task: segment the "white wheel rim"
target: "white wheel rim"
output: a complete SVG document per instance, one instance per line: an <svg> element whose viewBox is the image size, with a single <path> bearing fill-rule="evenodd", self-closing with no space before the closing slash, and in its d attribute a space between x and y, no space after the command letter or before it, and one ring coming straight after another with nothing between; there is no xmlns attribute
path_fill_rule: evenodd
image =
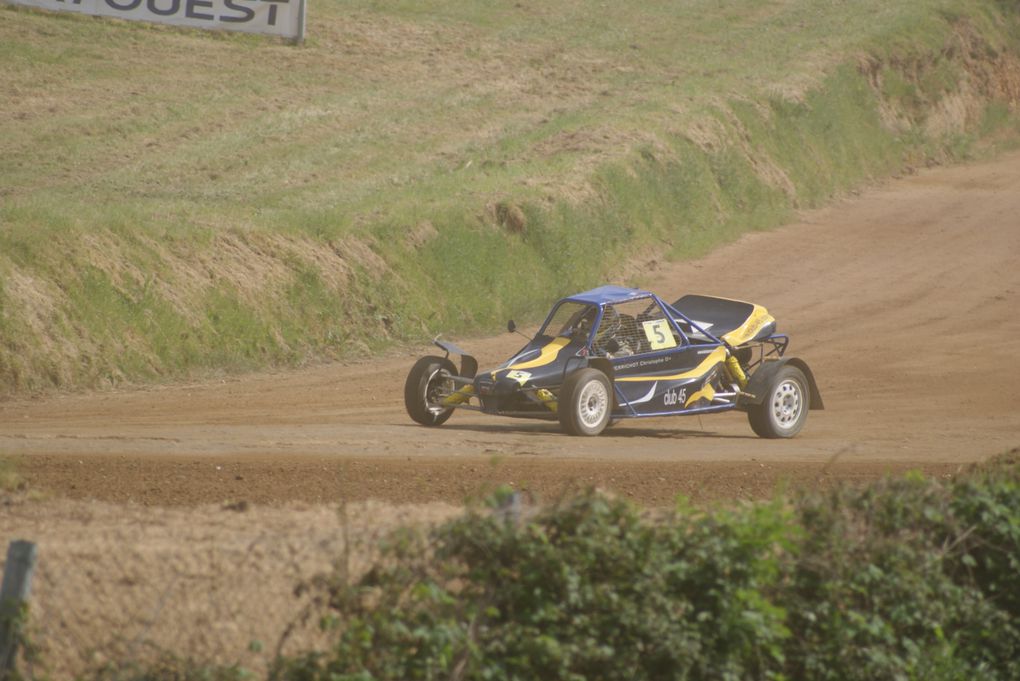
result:
<svg viewBox="0 0 1020 681"><path fill-rule="evenodd" d="M433 382L442 370L441 368L432 372L426 382L423 394L423 400L428 412L435 416L439 416L445 412L447 408L434 402L430 398L430 393L433 386Z"/></svg>
<svg viewBox="0 0 1020 681"><path fill-rule="evenodd" d="M580 393L578 401L578 415L582 423L589 428L597 427L606 415L608 407L608 393L605 386L599 381L593 380L584 386Z"/></svg>
<svg viewBox="0 0 1020 681"><path fill-rule="evenodd" d="M798 382L788 379L779 384L773 394L771 403L773 420L778 428L785 430L792 428L796 425L800 417L802 405L801 394L801 387Z"/></svg>

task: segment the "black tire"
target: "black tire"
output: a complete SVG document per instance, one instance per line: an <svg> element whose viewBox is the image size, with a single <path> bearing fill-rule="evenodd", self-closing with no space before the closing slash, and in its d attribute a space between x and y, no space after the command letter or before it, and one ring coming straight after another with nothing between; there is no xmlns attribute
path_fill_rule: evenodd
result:
<svg viewBox="0 0 1020 681"><path fill-rule="evenodd" d="M760 437L773 439L778 438L791 438L798 434L804 426L810 406L810 392L808 383L802 371L795 366L785 365L776 372L769 382L765 394L765 398L760 405L752 405L748 410L748 421L753 431Z"/></svg>
<svg viewBox="0 0 1020 681"><path fill-rule="evenodd" d="M404 396L406 410L410 417L417 423L428 426L439 426L446 422L455 410L451 407L442 408L437 405L434 396L444 371L450 375L456 375L456 367L448 358L434 356L427 356L418 360L409 373L405 383Z"/></svg>
<svg viewBox="0 0 1020 681"><path fill-rule="evenodd" d="M613 406L613 392L610 380L603 372L592 368L583 368L569 375L560 390L557 401L559 421L564 432L571 435L597 436L606 428L610 420Z"/></svg>

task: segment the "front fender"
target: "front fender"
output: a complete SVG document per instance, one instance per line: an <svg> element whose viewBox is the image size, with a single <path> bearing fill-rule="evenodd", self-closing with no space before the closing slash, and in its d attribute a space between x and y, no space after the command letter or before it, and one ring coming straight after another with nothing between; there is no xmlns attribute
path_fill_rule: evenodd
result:
<svg viewBox="0 0 1020 681"><path fill-rule="evenodd" d="M445 351L447 355L454 354L461 356L461 361L460 376L468 378L472 378L476 375L478 367L478 362L474 357L466 353L455 344L441 339L437 337L433 342L436 346Z"/></svg>
<svg viewBox="0 0 1020 681"><path fill-rule="evenodd" d="M824 404L813 373L805 361L796 357L785 357L777 360L765 362L750 378L748 384L738 402L738 407L744 408L748 405L760 405L764 400L768 385L772 378L784 365L789 364L799 369L804 375L808 383L811 410L824 410Z"/></svg>
<svg viewBox="0 0 1020 681"><path fill-rule="evenodd" d="M607 358L600 357L589 358L588 365L590 367L595 368L601 371L609 378L611 383L615 381L615 371L611 363Z"/></svg>

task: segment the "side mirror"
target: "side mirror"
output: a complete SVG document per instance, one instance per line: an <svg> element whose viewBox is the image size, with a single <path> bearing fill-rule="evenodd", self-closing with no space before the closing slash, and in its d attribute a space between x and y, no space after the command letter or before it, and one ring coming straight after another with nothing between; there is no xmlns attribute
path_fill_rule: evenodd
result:
<svg viewBox="0 0 1020 681"><path fill-rule="evenodd" d="M606 352L613 354L619 351L621 347L618 341L614 338L609 339L605 345Z"/></svg>
<svg viewBox="0 0 1020 681"><path fill-rule="evenodd" d="M508 332L513 333L515 332L517 328L515 323L513 319L509 320L507 324L507 328Z"/></svg>

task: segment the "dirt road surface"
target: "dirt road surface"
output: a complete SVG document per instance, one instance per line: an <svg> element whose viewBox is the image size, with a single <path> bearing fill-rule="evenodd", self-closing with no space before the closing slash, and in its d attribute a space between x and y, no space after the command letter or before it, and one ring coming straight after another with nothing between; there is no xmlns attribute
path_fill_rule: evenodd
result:
<svg viewBox="0 0 1020 681"><path fill-rule="evenodd" d="M1020 372L1020 157L1014 153L993 162L923 171L801 216L797 223L772 232L750 234L698 261L677 264L644 262L641 283L669 299L690 291L763 303L792 338L790 353L808 360L819 382L827 410L812 412L802 435L791 441L767 441L754 437L742 413L623 422L596 439L561 435L555 423L506 420L463 411L438 430L413 425L401 406L405 372L426 347L401 350L375 360L192 384L0 402L0 453L12 455L29 484L65 497L161 505L187 505L237 500L264 503L379 499L392 502L461 501L503 482L529 488L546 498L592 483L650 504L668 503L678 491L698 499L768 496L779 480L797 486L835 479L865 479L914 467L942 475L1020 444L1020 411L1014 399ZM493 338L456 341L475 351L483 368L500 362L522 344L521 337L505 334Z"/></svg>
<svg viewBox="0 0 1020 681"><path fill-rule="evenodd" d="M377 538L390 527L411 521L434 522L451 516L465 499L508 482L545 500L593 484L648 504L669 504L680 492L699 502L769 496L779 483L798 489L917 468L938 476L1020 445L1020 414L1015 397L1020 367L1020 153L994 162L923 172L802 217L800 222L773 232L749 235L705 258L684 264L638 263L645 285L670 298L691 291L752 300L766 305L792 337L791 353L807 359L820 383L827 410L812 413L803 434L790 442L756 439L741 414L623 422L598 438L567 438L554 424L512 421L463 412L438 430L413 425L402 409L402 385L408 368L426 348L408 349L368 362L169 386L0 402L0 454L11 458L32 492L0 495L0 540L30 538L39 544L40 562L34 582L30 633L52 678L70 678L111 660L145 662L168 650L181 657L265 671L280 636L308 603L292 594L295 584L351 555L355 572L369 564ZM477 352L482 365L498 363L522 344L516 335L462 341ZM316 635L305 628L291 638L292 650L316 645Z"/></svg>

